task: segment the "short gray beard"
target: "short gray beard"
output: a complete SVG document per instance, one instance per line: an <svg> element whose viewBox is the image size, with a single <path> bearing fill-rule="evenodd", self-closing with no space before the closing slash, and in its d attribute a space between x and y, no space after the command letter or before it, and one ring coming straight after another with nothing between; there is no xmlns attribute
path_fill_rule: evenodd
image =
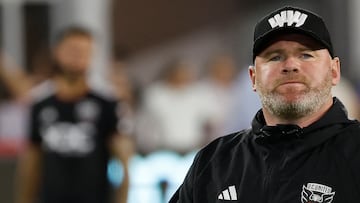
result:
<svg viewBox="0 0 360 203"><path fill-rule="evenodd" d="M320 109L327 101L330 96L331 98L331 78L327 77L320 87L316 88L308 89L304 94L300 96L299 100L292 102L288 102L282 99L282 96L275 92L265 92L261 91L261 87L259 93L260 99L264 108L268 110L273 115L282 119L289 120L295 120L312 114Z"/></svg>

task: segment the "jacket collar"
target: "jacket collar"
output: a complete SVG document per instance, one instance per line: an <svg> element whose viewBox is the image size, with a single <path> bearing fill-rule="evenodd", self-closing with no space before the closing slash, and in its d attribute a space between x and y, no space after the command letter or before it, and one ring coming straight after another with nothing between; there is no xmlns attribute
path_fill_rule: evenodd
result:
<svg viewBox="0 0 360 203"><path fill-rule="evenodd" d="M252 122L252 128L256 138L284 138L301 137L309 133L318 129L324 128L324 127L336 124L342 124L351 123L352 121L348 119L347 111L341 101L335 97L333 99L333 104L329 110L317 121L306 127L302 128L296 125L284 125L268 126L266 125L262 110L259 110L255 116Z"/></svg>

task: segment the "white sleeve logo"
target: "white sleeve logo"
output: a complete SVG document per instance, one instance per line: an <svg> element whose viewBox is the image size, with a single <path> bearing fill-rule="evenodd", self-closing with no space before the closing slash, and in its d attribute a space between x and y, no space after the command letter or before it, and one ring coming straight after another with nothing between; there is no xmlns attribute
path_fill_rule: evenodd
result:
<svg viewBox="0 0 360 203"><path fill-rule="evenodd" d="M305 22L308 16L307 14L302 13L298 11L289 10L283 11L279 14L274 15L274 16L267 20L272 28L279 27L283 27L286 22L287 26L293 26L298 27L302 26Z"/></svg>
<svg viewBox="0 0 360 203"><path fill-rule="evenodd" d="M218 199L221 200L230 200L232 201L237 200L237 194L236 189L234 185L233 185L231 186L230 186L226 189L221 192L218 196Z"/></svg>

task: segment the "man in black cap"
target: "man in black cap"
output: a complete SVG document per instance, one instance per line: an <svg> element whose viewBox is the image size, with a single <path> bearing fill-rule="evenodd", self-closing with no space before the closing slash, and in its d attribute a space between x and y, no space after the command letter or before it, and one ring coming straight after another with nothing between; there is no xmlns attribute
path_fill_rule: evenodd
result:
<svg viewBox="0 0 360 203"><path fill-rule="evenodd" d="M171 199L169 203L200 203L223 202L262 203L266 202L283 203L331 203L358 202L360 198L360 125L358 121L349 120L345 108L339 100L331 95L331 88L339 83L340 77L340 61L334 54L328 30L321 17L311 12L299 8L289 7L284 7L273 12L258 22L255 28L253 50L254 65L249 67L249 73L252 83L253 90L258 93L263 107L255 116L252 122L252 128L219 138L199 151L183 183Z"/></svg>

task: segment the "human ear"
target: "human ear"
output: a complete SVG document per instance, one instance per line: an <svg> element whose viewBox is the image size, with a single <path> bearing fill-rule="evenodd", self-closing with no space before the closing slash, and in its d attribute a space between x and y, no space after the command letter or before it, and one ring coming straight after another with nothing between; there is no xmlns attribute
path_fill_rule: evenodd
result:
<svg viewBox="0 0 360 203"><path fill-rule="evenodd" d="M252 89L255 93L256 91L255 72L255 66L251 65L250 65L248 69L249 76L252 83Z"/></svg>
<svg viewBox="0 0 360 203"><path fill-rule="evenodd" d="M332 81L332 85L337 85L339 83L341 75L340 66L340 59L338 57L334 57L331 62Z"/></svg>

